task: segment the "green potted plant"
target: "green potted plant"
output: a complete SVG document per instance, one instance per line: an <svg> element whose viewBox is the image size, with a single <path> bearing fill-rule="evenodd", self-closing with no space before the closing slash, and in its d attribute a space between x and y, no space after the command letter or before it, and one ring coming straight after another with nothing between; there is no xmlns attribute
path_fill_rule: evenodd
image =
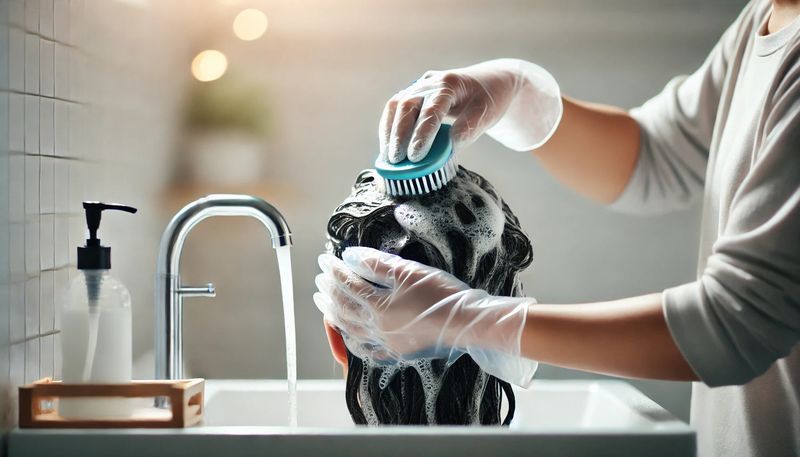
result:
<svg viewBox="0 0 800 457"><path fill-rule="evenodd" d="M263 85L248 84L230 75L210 82L194 82L187 99L185 117L187 171L190 179L198 183L215 185L227 187L255 183L263 177L268 149L270 120Z"/></svg>

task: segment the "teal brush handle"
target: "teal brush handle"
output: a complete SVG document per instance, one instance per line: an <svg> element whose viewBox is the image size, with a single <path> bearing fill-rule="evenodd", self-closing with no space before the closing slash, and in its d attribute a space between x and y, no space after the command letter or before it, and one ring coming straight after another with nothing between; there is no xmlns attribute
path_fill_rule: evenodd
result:
<svg viewBox="0 0 800 457"><path fill-rule="evenodd" d="M428 153L423 159L418 162L412 162L407 158L396 164L392 164L384 160L379 156L376 160L374 165L377 172L384 178L394 180L410 180L419 178L430 175L443 168L450 158L453 153L452 143L450 139L450 125L446 124L442 124L434 140Z"/></svg>

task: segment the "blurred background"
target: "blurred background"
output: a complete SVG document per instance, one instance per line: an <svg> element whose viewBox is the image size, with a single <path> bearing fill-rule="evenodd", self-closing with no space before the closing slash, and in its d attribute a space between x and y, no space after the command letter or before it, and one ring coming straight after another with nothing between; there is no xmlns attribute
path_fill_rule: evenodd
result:
<svg viewBox="0 0 800 457"><path fill-rule="evenodd" d="M296 301L299 378L341 377L329 353L320 315L311 301L328 216L347 194L358 171L371 165L377 151L377 123L385 100L428 70L457 67L496 57L518 57L536 62L553 72L566 95L633 108L657 93L672 76L696 69L745 2L725 0L443 0L437 1L309 0L1 0L0 9L0 260L0 330L0 377L5 425L15 421L15 385L60 373L60 311L63 287L74 272L76 248L85 239L81 200L118 201L139 207L139 214L105 217L99 237L114 248L114 274L129 286L133 296L135 377L153 376L153 286L159 237L170 217L187 202L209 193L232 192L259 195L282 210L294 232L292 252ZM534 265L522 275L526 292L544 303L566 303L617 298L661 290L694 279L699 221L697 208L661 217L643 218L614 214L569 192L547 175L530 155L507 151L486 137L461 153L461 164L489 178L520 219L534 243ZM184 325L187 374L209 378L281 378L286 376L281 303L276 259L265 230L253 220L220 217L202 223L191 233L182 258L185 283L216 283L217 298L187 300ZM688 419L689 384L633 381L645 393L683 419ZM596 377L543 365L538 375L543 378Z"/></svg>

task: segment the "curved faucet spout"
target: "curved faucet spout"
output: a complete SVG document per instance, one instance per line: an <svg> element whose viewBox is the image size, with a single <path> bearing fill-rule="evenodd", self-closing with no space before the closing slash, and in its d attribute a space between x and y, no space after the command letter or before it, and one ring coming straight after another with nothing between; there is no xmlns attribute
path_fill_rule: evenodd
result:
<svg viewBox="0 0 800 457"><path fill-rule="evenodd" d="M290 230L282 214L273 206L260 198L248 195L226 194L212 194L190 203L180 210L172 219L164 231L160 243L158 262L159 274L173 274L178 271L181 252L186 238L195 225L206 218L218 216L250 216L260 221L270 232L274 248L292 244Z"/></svg>
<svg viewBox="0 0 800 457"><path fill-rule="evenodd" d="M206 218L218 216L247 216L258 219L270 232L273 249L292 245L290 229L281 213L273 206L260 198L247 195L225 194L215 194L206 196L188 204L175 215L165 229L160 242L157 269L155 307L155 336L156 340L155 353L156 364L155 369L156 379L179 379L183 377L182 366L183 362L182 341L182 302L184 296L214 296L215 292L212 284L202 287L190 287L182 285L180 279L180 260L185 240L194 226ZM163 401L157 401L157 406L163 406Z"/></svg>

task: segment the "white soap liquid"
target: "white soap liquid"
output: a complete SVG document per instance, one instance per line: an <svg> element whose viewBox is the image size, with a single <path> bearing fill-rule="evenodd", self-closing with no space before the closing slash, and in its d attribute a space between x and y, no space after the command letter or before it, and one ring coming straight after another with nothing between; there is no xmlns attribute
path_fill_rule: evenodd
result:
<svg viewBox="0 0 800 457"><path fill-rule="evenodd" d="M280 274L285 330L285 339L287 362L288 397L289 417L289 427L297 427L297 391L296 350L295 324L293 290L290 250L290 246L283 246L276 249Z"/></svg>
<svg viewBox="0 0 800 457"><path fill-rule="evenodd" d="M93 367L94 359L97 346L98 333L99 329L99 322L100 312L90 312L89 313L89 322L88 329L89 327L88 341L86 353L82 378L82 382L87 382L90 380ZM89 309L93 309L91 305Z"/></svg>
<svg viewBox="0 0 800 457"><path fill-rule="evenodd" d="M131 314L129 308L98 307L96 312L90 313L87 308L75 308L65 307L62 316L62 327L71 331L62 333L63 366L62 371L64 383L86 383L109 384L130 382L132 345L131 330ZM78 418L128 418L131 412L129 400L121 398L65 398L59 400L59 412L63 417Z"/></svg>

